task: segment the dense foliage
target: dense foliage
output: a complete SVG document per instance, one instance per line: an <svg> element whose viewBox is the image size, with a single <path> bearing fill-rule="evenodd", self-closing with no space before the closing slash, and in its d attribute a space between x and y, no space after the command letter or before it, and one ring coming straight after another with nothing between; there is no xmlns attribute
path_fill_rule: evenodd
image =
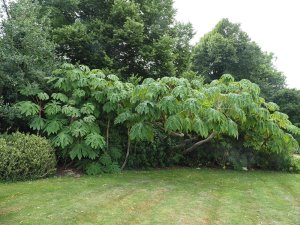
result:
<svg viewBox="0 0 300 225"><path fill-rule="evenodd" d="M155 128L162 130L166 136L177 136L179 144L172 147L181 150L181 154L185 155L195 150L199 146L215 138L230 137L242 140L244 147L250 147L258 151L275 152L294 152L298 147L297 143L289 133L299 134L300 130L289 121L287 115L278 112L278 106L274 103L268 103L259 96L260 91L258 86L247 80L235 82L232 76L227 74L223 75L220 80L215 80L209 84L203 84L201 79L188 80L184 78L166 77L155 80L150 78L145 80L139 85L122 82L114 75L106 75L100 70L91 70L87 67L76 67L66 64L52 76L48 83L59 91L50 95L30 86L22 91L24 95L33 96L36 101L24 101L17 104L23 115L32 117L30 127L39 132L45 133L52 141L53 145L62 149L63 155L67 155L72 159L93 159L92 168L96 168L95 159L99 166L118 166L111 159L108 146L109 134L109 121L112 120L116 126L121 126L123 130L128 130L128 141L126 157L124 167L130 152L130 141L153 141Z"/></svg>
<svg viewBox="0 0 300 225"><path fill-rule="evenodd" d="M84 64L92 68L106 68L123 77L127 78L134 74L143 77L178 76L190 68L191 46L189 42L194 34L190 24L182 24L175 21L175 11L173 7L173 0L136 0L132 1L120 0L77 0L63 1L59 0L47 1L40 0L42 8L41 13L50 12L51 23L53 30L52 35L53 39L58 45L58 50L59 54L69 58L70 62Z"/></svg>
<svg viewBox="0 0 300 225"><path fill-rule="evenodd" d="M45 177L54 174L56 170L56 160L54 151L48 141L44 138L33 135L28 135L16 132L10 135L4 135L0 136L0 180L18 180L33 179Z"/></svg>
<svg viewBox="0 0 300 225"><path fill-rule="evenodd" d="M19 0L11 2L4 8L5 18L1 21L0 50L0 132L31 131L48 138L55 149L59 164L78 166L90 174L118 171L125 168L138 168L181 165L201 165L227 167L239 169L253 167L286 170L292 165L291 154L299 149L294 137L299 139L299 128L291 124L299 125L299 91L285 88L285 77L273 65L273 55L265 52L242 31L239 24L234 24L225 19L221 20L212 31L205 35L193 49L190 43L193 33L191 25L176 22L172 0L114 0L71 0L65 1ZM73 64L59 65L67 61ZM82 63L88 66L77 66Z"/></svg>
<svg viewBox="0 0 300 225"><path fill-rule="evenodd" d="M45 89L48 87L44 85L44 77L49 76L58 63L57 57L55 53L55 43L50 40L50 28L46 13L40 18L40 6L36 2L28 0L24 0L16 2L11 2L8 12L8 16L0 21L0 132L20 130L26 130L25 123L11 104L21 99L18 93L20 88L26 84L34 82L38 84Z"/></svg>
<svg viewBox="0 0 300 225"><path fill-rule="evenodd" d="M56 63L55 48L55 44L51 41L49 36L50 28L46 15L40 18L39 17L40 6L33 1L26 0L10 4L10 18L1 22L0 53L0 93L4 98L4 102L15 102L18 98L18 90L23 84L35 82L43 86L45 76L49 76L55 67Z"/></svg>

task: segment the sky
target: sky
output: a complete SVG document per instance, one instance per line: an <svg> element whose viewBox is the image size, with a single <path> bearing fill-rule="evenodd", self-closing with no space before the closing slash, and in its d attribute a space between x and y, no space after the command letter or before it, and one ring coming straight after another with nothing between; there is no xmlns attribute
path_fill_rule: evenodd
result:
<svg viewBox="0 0 300 225"><path fill-rule="evenodd" d="M192 22L196 34L193 43L198 42L201 37L206 33L212 30L217 23L223 18L227 18L232 22L241 24L241 29L247 33L253 41L254 41L265 51L274 53L276 60L273 62L277 69L285 74L288 87L300 89L300 72L299 68L300 60L300 0L174 0L174 6L177 10L177 20L183 22Z"/></svg>

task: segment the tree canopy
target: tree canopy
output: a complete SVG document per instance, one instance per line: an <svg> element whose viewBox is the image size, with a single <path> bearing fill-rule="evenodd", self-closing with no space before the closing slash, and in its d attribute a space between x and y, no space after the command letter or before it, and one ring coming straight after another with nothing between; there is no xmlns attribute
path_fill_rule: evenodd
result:
<svg viewBox="0 0 300 225"><path fill-rule="evenodd" d="M51 1L40 1L42 6L42 14L49 11L53 30L52 35L53 39L58 45L58 51L60 55L68 58L70 62L84 64L92 68L106 68L125 78L135 75L145 78L150 77L157 78L161 76L177 76L190 68L191 46L189 43L193 35L192 25L188 24L183 24L175 21L175 13L172 0L138 0L132 1L118 0L114 1L110 0L70 0L66 1L55 0Z"/></svg>
<svg viewBox="0 0 300 225"><path fill-rule="evenodd" d="M283 74L277 70L273 64L274 57L273 54L263 52L259 46L249 38L246 32L242 31L239 24L232 23L227 19L222 19L215 27L212 31L203 36L194 48L193 57L193 69L200 74L205 76L208 81L220 78L221 75L225 73L229 73L233 75L236 80L247 79L259 85L262 91L263 96L269 98L277 91L285 86L285 78Z"/></svg>
<svg viewBox="0 0 300 225"><path fill-rule="evenodd" d="M9 13L10 17L5 20L1 21L0 54L0 95L3 96L6 102L14 102L17 98L18 89L23 84L35 82L43 86L45 76L49 76L57 65L57 58L55 54L55 43L50 40L50 29L49 22L46 15L42 17L39 16L40 12L40 8L39 4L29 0L15 2L10 3L10 8Z"/></svg>

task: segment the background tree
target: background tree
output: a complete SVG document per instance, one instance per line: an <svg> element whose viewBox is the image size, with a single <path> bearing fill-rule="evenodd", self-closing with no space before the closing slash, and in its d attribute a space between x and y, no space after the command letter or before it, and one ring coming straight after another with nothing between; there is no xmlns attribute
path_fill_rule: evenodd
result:
<svg viewBox="0 0 300 225"><path fill-rule="evenodd" d="M280 90L274 94L271 98L271 99L279 105L281 111L289 115L289 119L295 124L299 126L300 124L300 90L292 89L285 88L285 89Z"/></svg>
<svg viewBox="0 0 300 225"><path fill-rule="evenodd" d="M190 24L182 24L175 21L175 13L172 0L138 0L132 1L118 0L114 1L110 0L70 0L66 1L55 0L51 1L40 1L42 5L42 13L50 9L51 24L53 29L52 36L54 41L59 45L57 49L60 55L68 57L72 63L79 63L87 65L92 68L108 68L117 74L120 74L123 78L127 78L134 74L144 77L178 76L184 71L188 70L190 66L191 46L189 43L193 35L193 31Z"/></svg>
<svg viewBox="0 0 300 225"><path fill-rule="evenodd" d="M28 0L11 2L10 5L5 7L8 16L4 17L0 22L0 96L0 132L9 131L18 129L23 130L26 126L22 127L22 121L18 112L11 104L15 102L19 99L18 91L22 85L34 82L38 84L46 90L46 86L44 80L45 76L49 76L58 63L58 58L56 57L55 50L56 45L50 39L50 30L49 21L46 13L40 18L40 7L36 2Z"/></svg>
<svg viewBox="0 0 300 225"><path fill-rule="evenodd" d="M10 19L1 21L1 31L2 35L0 38L0 93L4 98L4 102L14 102L18 97L17 95L19 87L27 83L35 82L44 86L44 77L50 75L52 71L57 63L57 59L55 55L55 44L51 41L49 36L50 28L46 15L40 18L39 17L40 6L35 2L28 0L24 0L16 3L12 2L9 9Z"/></svg>
<svg viewBox="0 0 300 225"><path fill-rule="evenodd" d="M195 47L193 57L193 69L200 74L205 76L208 81L219 78L223 73L230 73L238 80L247 79L259 85L262 91L263 96L269 98L277 91L285 86L285 78L283 74L276 69L272 62L274 59L273 55L262 51L258 45L250 39L246 32L242 31L239 24L232 23L227 19L222 19L213 30L202 37Z"/></svg>
<svg viewBox="0 0 300 225"><path fill-rule="evenodd" d="M279 106L281 111L285 113L289 116L290 121L294 123L296 126L300 127L300 90L284 88L285 89L280 90L274 94L271 98L272 101L276 102ZM296 138L298 142L299 144L300 142L300 136L299 134Z"/></svg>

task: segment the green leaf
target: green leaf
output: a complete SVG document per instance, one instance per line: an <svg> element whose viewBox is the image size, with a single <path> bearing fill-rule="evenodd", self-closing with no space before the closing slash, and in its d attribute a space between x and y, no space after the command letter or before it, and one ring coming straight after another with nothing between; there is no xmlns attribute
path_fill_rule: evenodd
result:
<svg viewBox="0 0 300 225"><path fill-rule="evenodd" d="M119 79L116 75L110 74L112 75L108 75L107 78L113 81L118 81Z"/></svg>
<svg viewBox="0 0 300 225"><path fill-rule="evenodd" d="M26 87L21 88L20 93L25 96L34 96L41 92L41 90L37 84L35 82L34 84L30 84L25 86Z"/></svg>
<svg viewBox="0 0 300 225"><path fill-rule="evenodd" d="M65 103L68 102L68 98L65 94L59 93L53 93L51 96L52 98L56 100L60 100L60 101Z"/></svg>
<svg viewBox="0 0 300 225"><path fill-rule="evenodd" d="M230 119L229 118L227 125L227 131L229 135L234 137L237 138L238 138L238 133L239 135L238 130L238 126L235 122Z"/></svg>
<svg viewBox="0 0 300 225"><path fill-rule="evenodd" d="M99 134L95 133L90 133L90 134L86 136L85 141L86 144L91 147L95 149L99 148L101 149L105 147L105 142L104 137Z"/></svg>
<svg viewBox="0 0 300 225"><path fill-rule="evenodd" d="M70 131L73 137L77 137L76 138L85 136L88 132L89 131L87 126L86 125L83 121L77 121L73 122L70 126Z"/></svg>
<svg viewBox="0 0 300 225"><path fill-rule="evenodd" d="M166 96L162 98L158 105L158 106L163 112L171 114L178 112L181 108L181 105L177 99L173 96Z"/></svg>
<svg viewBox="0 0 300 225"><path fill-rule="evenodd" d="M146 101L141 103L134 109L140 114L148 114L150 111L152 107L153 109L154 104L153 103L149 101Z"/></svg>
<svg viewBox="0 0 300 225"><path fill-rule="evenodd" d="M44 129L45 125L45 119L44 119L40 117L35 117L31 122L29 126L30 126L31 129L36 130L40 130Z"/></svg>
<svg viewBox="0 0 300 225"><path fill-rule="evenodd" d="M153 128L149 125L141 122L136 124L130 129L130 131L129 135L131 140L147 140L152 141L154 137L154 133Z"/></svg>
<svg viewBox="0 0 300 225"><path fill-rule="evenodd" d="M74 97L82 98L83 97L86 95L85 91L81 89L75 89L72 95Z"/></svg>
<svg viewBox="0 0 300 225"><path fill-rule="evenodd" d="M127 111L124 112L118 115L115 119L114 123L117 124L122 124L126 121L132 120L131 119L133 116L131 112Z"/></svg>
<svg viewBox="0 0 300 225"><path fill-rule="evenodd" d="M78 109L72 106L66 105L62 107L62 113L68 116L73 118L77 118L80 117L81 114L80 113L79 109Z"/></svg>
<svg viewBox="0 0 300 225"><path fill-rule="evenodd" d="M48 135L55 134L57 134L62 128L64 124L63 124L62 120L56 119L50 119L52 120L48 120L45 126L44 131L47 132Z"/></svg>
<svg viewBox="0 0 300 225"><path fill-rule="evenodd" d="M103 173L103 172L102 168L100 164L95 162L91 162L93 163L89 163L86 167L85 170L88 175L97 175Z"/></svg>
<svg viewBox="0 0 300 225"><path fill-rule="evenodd" d="M196 98L187 98L189 99L185 100L184 104L183 109L190 112L197 113L195 114L199 113L200 106L199 105Z"/></svg>
<svg viewBox="0 0 300 225"><path fill-rule="evenodd" d="M178 115L173 115L169 117L168 117L165 124L165 129L168 131L181 131L183 128L183 126L181 122L181 117Z"/></svg>
<svg viewBox="0 0 300 225"><path fill-rule="evenodd" d="M112 164L112 162L111 157L107 154L103 154L100 158L99 160L102 165L107 166Z"/></svg>
<svg viewBox="0 0 300 225"><path fill-rule="evenodd" d="M84 116L83 121L84 121L88 123L91 123L95 121L96 120L95 116L90 115L85 117Z"/></svg>
<svg viewBox="0 0 300 225"><path fill-rule="evenodd" d="M198 117L197 117L193 120L192 127L192 128L197 134L202 136L203 137L207 137L208 135L208 128L204 122L203 120L202 120Z"/></svg>
<svg viewBox="0 0 300 225"><path fill-rule="evenodd" d="M76 158L77 157L80 161L83 157L88 158L94 160L99 154L99 153L95 151L95 150L88 146L84 143L79 143L81 144L76 144L69 153L70 157L72 160Z"/></svg>
<svg viewBox="0 0 300 225"><path fill-rule="evenodd" d="M40 100L48 100L49 99L49 95L47 93L41 92L39 93L37 94L39 95L37 95Z"/></svg>
<svg viewBox="0 0 300 225"><path fill-rule="evenodd" d="M17 104L17 107L20 111L20 113L25 115L26 116L30 116L37 115L39 113L40 109L39 105L36 104L30 101L22 101Z"/></svg>
<svg viewBox="0 0 300 225"><path fill-rule="evenodd" d="M54 100L51 101L51 102L45 105L45 111L46 115L51 116L51 115L55 115L60 112L61 112L61 107L60 103Z"/></svg>
<svg viewBox="0 0 300 225"><path fill-rule="evenodd" d="M71 135L70 135L66 132L61 132L53 139L53 143L55 147L59 147L64 148L72 144L73 143L73 139Z"/></svg>
<svg viewBox="0 0 300 225"><path fill-rule="evenodd" d="M84 114L89 115L93 113L95 109L95 106L91 103L85 103L81 109L80 108L80 112Z"/></svg>

